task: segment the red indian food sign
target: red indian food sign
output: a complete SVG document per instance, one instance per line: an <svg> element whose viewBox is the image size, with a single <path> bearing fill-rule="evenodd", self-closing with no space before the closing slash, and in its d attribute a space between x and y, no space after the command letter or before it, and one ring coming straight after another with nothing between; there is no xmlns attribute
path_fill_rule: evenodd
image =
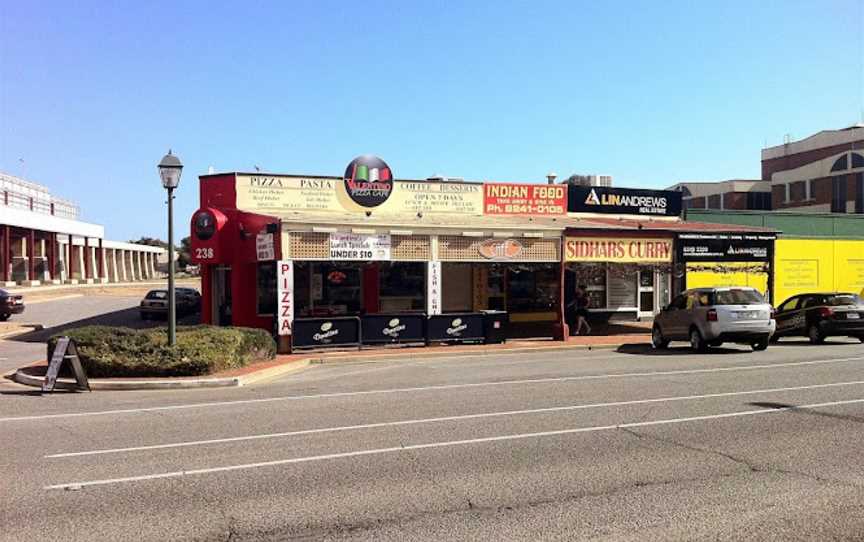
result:
<svg viewBox="0 0 864 542"><path fill-rule="evenodd" d="M484 214L491 215L564 215L567 211L567 187L563 185L518 184L506 183L484 183Z"/></svg>
<svg viewBox="0 0 864 542"><path fill-rule="evenodd" d="M650 238L619 238L567 237L565 245L565 261L590 262L652 263L671 262L672 256L672 239Z"/></svg>

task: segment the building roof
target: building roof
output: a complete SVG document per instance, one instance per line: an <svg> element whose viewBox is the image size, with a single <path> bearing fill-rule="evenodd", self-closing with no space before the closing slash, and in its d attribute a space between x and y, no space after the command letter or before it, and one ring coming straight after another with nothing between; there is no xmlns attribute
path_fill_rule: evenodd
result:
<svg viewBox="0 0 864 542"><path fill-rule="evenodd" d="M800 140L766 148L762 150L761 156L763 161L822 148L856 142L864 142L864 124L858 123L845 128L834 130L824 130Z"/></svg>
<svg viewBox="0 0 864 542"><path fill-rule="evenodd" d="M771 187L769 183L760 179L731 179L720 181L682 181L666 189L683 192L683 197L700 197L731 192L771 192Z"/></svg>

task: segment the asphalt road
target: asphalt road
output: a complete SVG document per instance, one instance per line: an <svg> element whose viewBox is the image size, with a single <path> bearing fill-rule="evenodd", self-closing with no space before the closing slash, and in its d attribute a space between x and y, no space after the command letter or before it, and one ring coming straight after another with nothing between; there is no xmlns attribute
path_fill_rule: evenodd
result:
<svg viewBox="0 0 864 542"><path fill-rule="evenodd" d="M20 367L45 358L46 353L45 342L51 335L61 332L64 328L95 324L135 327L165 325L165 322L141 321L137 309L142 297L84 295L27 303L24 314L12 316L14 322L36 324L41 324L45 329L0 341L0 375ZM194 323L196 317L192 316L180 323Z"/></svg>
<svg viewBox="0 0 864 542"><path fill-rule="evenodd" d="M864 345L847 343L818 347L784 342L758 354L735 348L697 357L680 348L663 355L635 346L616 351L520 354L421 360L318 366L268 384L236 389L159 392L108 392L44 396L16 390L0 390L1 540L103 540L568 540L592 538L615 540L861 540L864 536Z"/></svg>

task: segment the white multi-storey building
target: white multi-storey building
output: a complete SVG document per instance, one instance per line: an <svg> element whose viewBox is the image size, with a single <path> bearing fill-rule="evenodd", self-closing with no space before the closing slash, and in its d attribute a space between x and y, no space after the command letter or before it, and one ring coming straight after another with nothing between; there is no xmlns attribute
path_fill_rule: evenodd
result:
<svg viewBox="0 0 864 542"><path fill-rule="evenodd" d="M51 195L48 187L0 172L0 286L71 283L118 282L157 278L156 261L166 251L159 247L105 240L104 226L79 220L80 209L74 202Z"/></svg>

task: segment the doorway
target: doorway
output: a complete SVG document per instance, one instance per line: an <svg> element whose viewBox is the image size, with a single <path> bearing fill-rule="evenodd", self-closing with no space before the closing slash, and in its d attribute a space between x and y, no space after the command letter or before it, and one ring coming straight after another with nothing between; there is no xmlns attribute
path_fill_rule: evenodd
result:
<svg viewBox="0 0 864 542"><path fill-rule="evenodd" d="M211 321L220 326L228 326L232 325L232 306L231 283L231 267L221 266L215 268L211 276L211 289L212 293L211 316Z"/></svg>

